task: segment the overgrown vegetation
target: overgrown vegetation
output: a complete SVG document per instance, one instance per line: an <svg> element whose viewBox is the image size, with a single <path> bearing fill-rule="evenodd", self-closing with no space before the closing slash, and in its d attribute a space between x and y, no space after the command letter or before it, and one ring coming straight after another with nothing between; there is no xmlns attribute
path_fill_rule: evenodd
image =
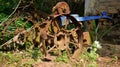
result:
<svg viewBox="0 0 120 67"><path fill-rule="evenodd" d="M43 53L42 55L41 51L37 48L33 49L23 50L19 52L14 51L6 52L0 52L0 65L3 66L9 67L10 66L15 66L22 67L20 66L27 67L25 66L32 67L35 63L39 62L42 62L41 57L42 59ZM86 49L80 57L79 55L78 61L74 61L74 63L69 59L66 51L64 51L63 50L62 55L58 56L55 60L55 62L60 62L71 63L71 61L73 65L71 66L75 67L74 66L91 67L97 67L97 65L96 61L99 56L96 52L98 48L101 48L97 46L101 44L97 43L97 41L96 41L92 44L94 45L90 48L91 50L89 53Z"/></svg>

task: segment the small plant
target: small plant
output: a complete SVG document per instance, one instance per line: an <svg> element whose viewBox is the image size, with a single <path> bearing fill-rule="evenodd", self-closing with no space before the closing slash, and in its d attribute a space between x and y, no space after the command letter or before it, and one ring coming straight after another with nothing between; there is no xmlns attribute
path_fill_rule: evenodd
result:
<svg viewBox="0 0 120 67"><path fill-rule="evenodd" d="M98 49L102 48L99 42L100 41L94 41L94 42L91 47L90 50L89 56L92 61L94 61L100 56L96 53L97 49Z"/></svg>
<svg viewBox="0 0 120 67"><path fill-rule="evenodd" d="M92 63L89 64L89 67L97 67L97 65L96 61L99 56L96 52L98 48L99 49L102 48L99 42L100 41L94 41L94 42L91 47L91 49L89 55L89 59L90 59Z"/></svg>
<svg viewBox="0 0 120 67"><path fill-rule="evenodd" d="M62 55L58 56L55 61L57 62L61 62L59 61L67 63L69 62L69 57L68 59L67 53L68 52L64 51L63 50Z"/></svg>
<svg viewBox="0 0 120 67"><path fill-rule="evenodd" d="M111 61L111 62L115 62L118 61L118 57L116 56L114 56Z"/></svg>
<svg viewBox="0 0 120 67"><path fill-rule="evenodd" d="M100 41L94 41L91 47L88 49L90 49L89 53L88 51L86 51L79 57L83 60L81 62L83 63L81 65L84 67L97 67L97 62L96 61L99 56L96 52L98 49L102 48L99 42Z"/></svg>
<svg viewBox="0 0 120 67"><path fill-rule="evenodd" d="M40 48L35 48L34 50L33 48L32 54L32 58L36 61L41 61L40 58L43 54L42 53L39 49Z"/></svg>

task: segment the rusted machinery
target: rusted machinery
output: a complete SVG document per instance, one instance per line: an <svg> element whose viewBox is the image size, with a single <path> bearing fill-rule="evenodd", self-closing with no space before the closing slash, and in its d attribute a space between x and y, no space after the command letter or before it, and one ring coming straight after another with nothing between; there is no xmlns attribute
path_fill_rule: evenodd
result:
<svg viewBox="0 0 120 67"><path fill-rule="evenodd" d="M60 55L61 53L61 51L66 51L68 55L68 57L73 58L78 58L81 53L82 53L84 46L90 46L91 42L91 41L90 37L89 32L84 32L82 28L82 24L83 25L81 21L93 20L95 19L106 18L111 19L111 18L107 16L105 12L104 12L102 16L95 16L81 17L77 16L79 15L74 14L70 14L70 10L69 5L65 2L60 2L56 4L53 8L53 13L47 17L44 21L41 22L43 23L35 23L30 29L26 30L23 31L19 33L13 38L7 42L2 45L1 47L11 43L12 42L14 42L18 44L20 43L25 44L25 42L30 42L33 46L31 47L36 46L34 47L39 47L41 50L45 55L46 57L49 53L50 54L55 51L58 51Z"/></svg>

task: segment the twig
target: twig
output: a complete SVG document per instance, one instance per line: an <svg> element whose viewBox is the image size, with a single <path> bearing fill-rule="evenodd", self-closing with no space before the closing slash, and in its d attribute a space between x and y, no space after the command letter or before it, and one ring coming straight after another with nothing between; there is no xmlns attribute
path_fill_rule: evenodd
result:
<svg viewBox="0 0 120 67"><path fill-rule="evenodd" d="M48 36L54 38L54 35L47 34Z"/></svg>
<svg viewBox="0 0 120 67"><path fill-rule="evenodd" d="M5 43L0 46L1 49L2 47L11 43L17 41L20 34L18 34L11 39Z"/></svg>
<svg viewBox="0 0 120 67"><path fill-rule="evenodd" d="M50 52L52 50L57 46L55 44L54 46L50 48L47 52Z"/></svg>
<svg viewBox="0 0 120 67"><path fill-rule="evenodd" d="M14 10L5 20L1 22L0 26L2 26L4 23L5 22L14 14L21 2L21 0L19 0L19 2L15 9Z"/></svg>
<svg viewBox="0 0 120 67"><path fill-rule="evenodd" d="M23 33L30 32L32 28L32 27L19 33L8 41L0 46L0 48L13 42L16 42L18 39L19 35Z"/></svg>
<svg viewBox="0 0 120 67"><path fill-rule="evenodd" d="M17 19L18 18L11 18L13 19L9 21L4 28L2 32L3 33L5 33L7 28L13 21Z"/></svg>

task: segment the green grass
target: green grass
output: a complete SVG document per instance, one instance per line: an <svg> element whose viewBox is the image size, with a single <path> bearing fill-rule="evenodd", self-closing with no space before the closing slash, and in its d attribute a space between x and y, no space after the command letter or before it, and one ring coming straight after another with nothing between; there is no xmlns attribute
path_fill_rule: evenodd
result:
<svg viewBox="0 0 120 67"><path fill-rule="evenodd" d="M40 58L42 54L38 49L33 49L35 50L26 50L28 51L23 50L25 51L15 52L10 51L12 52L0 52L0 66L11 67L22 67L20 66L25 67L32 67L32 65L36 62L40 62L41 61Z"/></svg>

